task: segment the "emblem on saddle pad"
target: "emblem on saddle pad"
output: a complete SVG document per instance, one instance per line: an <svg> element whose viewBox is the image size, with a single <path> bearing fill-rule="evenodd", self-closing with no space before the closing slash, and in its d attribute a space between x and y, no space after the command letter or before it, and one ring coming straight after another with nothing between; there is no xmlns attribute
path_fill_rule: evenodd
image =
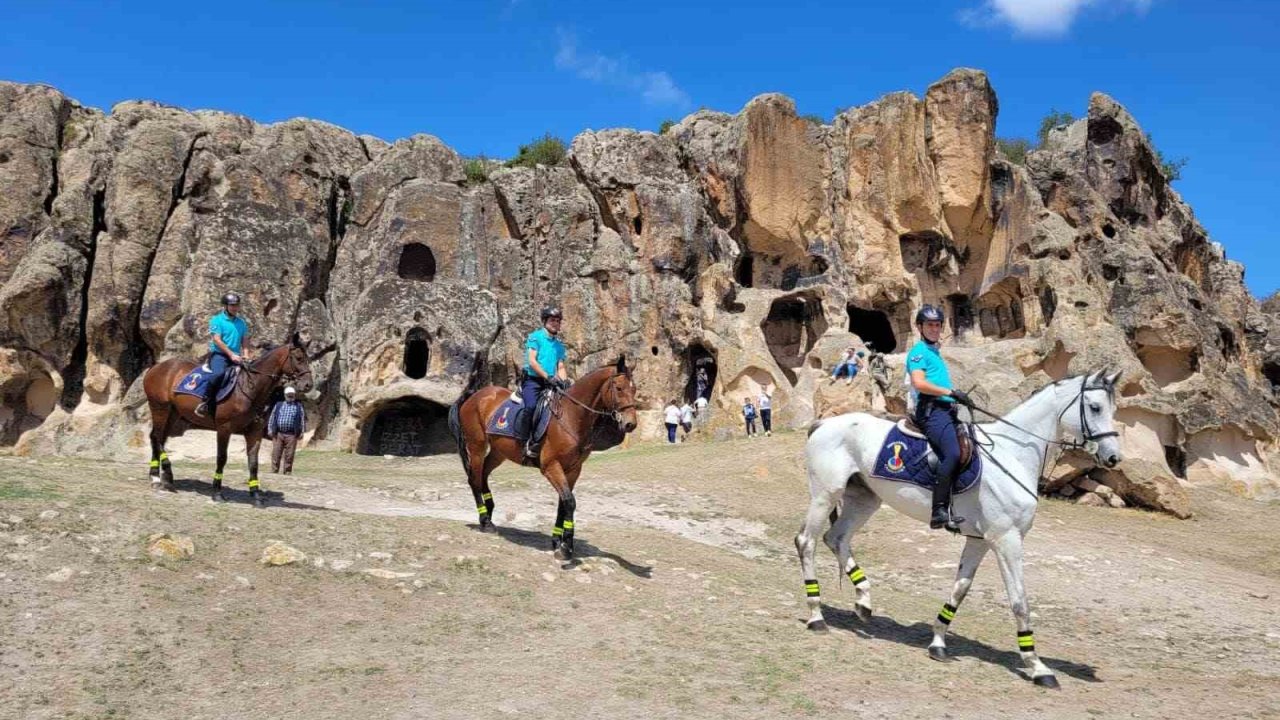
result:
<svg viewBox="0 0 1280 720"><path fill-rule="evenodd" d="M189 390L195 390L198 386L201 375L193 373L185 384L184 387Z"/></svg>
<svg viewBox="0 0 1280 720"><path fill-rule="evenodd" d="M504 407L496 421L496 427L500 429L506 429L509 424L508 413L509 415L509 407Z"/></svg>
<svg viewBox="0 0 1280 720"><path fill-rule="evenodd" d="M900 454L907 448L902 442L895 442L889 447L893 455L886 463L886 469L894 473L899 473L903 471L906 466Z"/></svg>

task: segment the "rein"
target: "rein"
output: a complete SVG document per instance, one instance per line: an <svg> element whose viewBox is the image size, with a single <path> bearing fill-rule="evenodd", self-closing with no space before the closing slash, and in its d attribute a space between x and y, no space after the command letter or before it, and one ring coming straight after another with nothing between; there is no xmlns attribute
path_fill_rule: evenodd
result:
<svg viewBox="0 0 1280 720"><path fill-rule="evenodd" d="M627 405L617 405L617 388L612 383L612 378L606 380L610 385L611 397L614 407L612 411L601 411L584 403L569 395L567 391L556 389L552 392L559 397L567 399L575 405L598 417L609 417L615 421L620 423L622 411L637 407L635 403ZM586 445L579 435L571 430L564 421L559 413L553 411L553 416L561 428L563 430L574 438L579 454ZM602 392L598 390L595 396L599 397Z"/></svg>
<svg viewBox="0 0 1280 720"><path fill-rule="evenodd" d="M1084 396L1086 392L1094 390L1108 390L1105 385L1088 385L1086 379L1076 397L1058 413L1058 422L1073 404L1078 404L1083 441L1078 441L1073 439L1064 441L1045 438L1022 427L989 410L970 403L971 410L980 412L1027 435L1046 443L1046 447L1041 459L1038 477L1043 477L1048 454L1048 445L1058 445L1066 449L1082 449L1091 454L1096 453L1098 447L1097 440L1109 437L1118 437L1119 433L1115 431L1095 433L1088 426L1084 409ZM975 442L980 452L1019 486L1038 500L1038 494L1018 481L1016 477L995 458L991 450L994 446L994 437L978 424L974 422L973 427L984 435L987 443Z"/></svg>

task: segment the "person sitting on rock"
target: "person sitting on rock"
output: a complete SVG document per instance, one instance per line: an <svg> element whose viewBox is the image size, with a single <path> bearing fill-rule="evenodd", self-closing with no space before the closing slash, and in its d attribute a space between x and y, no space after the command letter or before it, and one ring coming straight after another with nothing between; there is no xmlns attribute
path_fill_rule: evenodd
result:
<svg viewBox="0 0 1280 720"><path fill-rule="evenodd" d="M859 371L861 364L861 359L865 354L861 351L855 351L854 347L850 346L845 352L832 373L830 382L834 384L842 375L848 377L846 384L851 384Z"/></svg>
<svg viewBox="0 0 1280 720"><path fill-rule="evenodd" d="M211 318L209 324L211 339L209 346L211 354L207 364L212 373L207 384L204 401L196 409L196 415L213 418L216 413L216 396L231 365L239 365L248 360L248 355L245 349L249 333L249 327L246 321L239 316L241 297L233 292L228 292L221 299L223 310Z"/></svg>
<svg viewBox="0 0 1280 720"><path fill-rule="evenodd" d="M927 303L917 313L914 321L922 337L907 354L906 369L912 396L915 400L914 420L925 434L939 461L932 498L931 529L944 528L957 533L964 518L952 515L950 511L952 485L959 469L960 449L957 434L958 421L956 403L973 406L965 391L954 388L948 368L940 353L941 335L944 316L942 311Z"/></svg>
<svg viewBox="0 0 1280 720"><path fill-rule="evenodd" d="M521 387L521 399L531 418L539 397L549 387L565 390L569 385L564 364L566 352L563 342L559 338L562 321L562 312L557 308L549 306L542 309L540 315L543 326L529 335L526 344L526 359ZM534 428L531 423L525 449L526 455L531 458L536 457L536 449L533 443Z"/></svg>

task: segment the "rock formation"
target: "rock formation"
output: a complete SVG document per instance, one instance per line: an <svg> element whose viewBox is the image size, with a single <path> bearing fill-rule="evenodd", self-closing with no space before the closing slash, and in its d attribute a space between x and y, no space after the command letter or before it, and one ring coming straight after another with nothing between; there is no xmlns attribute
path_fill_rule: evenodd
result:
<svg viewBox="0 0 1280 720"><path fill-rule="evenodd" d="M1046 472L1049 491L1101 481L1129 503L1186 513L1185 483L1216 483L1253 496L1279 488L1272 459L1280 433L1280 318L1263 310L1244 288L1242 266L1225 258L1163 175L1145 133L1122 107L1102 93L1091 97L1087 118L1054 130L1023 167L998 156L993 139L998 103L984 73L957 69L918 96L897 92L821 124L799 117L785 96L760 95L736 115L701 110L660 135L629 130L586 131L573 140L565 166L496 169L482 182L468 182L459 155L425 134L390 144L309 119L262 125L236 115L127 101L102 114L47 87L0 83L0 444L19 452L143 454L146 410L138 378L158 358L203 353L206 323L222 291L240 291L257 343L280 342L297 329L315 357L314 443L364 453L419 454L448 450L444 410L470 383L511 383L540 305L562 305L572 373L581 373L624 352L634 361L643 411L639 439L657 438L665 401L692 395L695 362L711 370L711 407L698 432L722 435L736 429L742 396L770 387L778 427L803 427L819 414L860 407L901 408L901 387L824 385L842 347L870 343L889 355L890 375L899 376L914 309L926 300L946 307L959 380L993 409L1006 409L1041 384L1109 364L1126 372L1120 400L1127 463L1108 473L1071 458Z"/></svg>

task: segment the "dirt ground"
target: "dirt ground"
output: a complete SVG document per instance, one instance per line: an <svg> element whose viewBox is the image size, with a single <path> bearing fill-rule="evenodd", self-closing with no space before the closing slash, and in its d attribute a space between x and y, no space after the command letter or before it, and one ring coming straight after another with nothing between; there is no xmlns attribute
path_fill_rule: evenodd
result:
<svg viewBox="0 0 1280 720"><path fill-rule="evenodd" d="M118 462L0 456L0 718L249 718L692 717L1051 718L1280 717L1280 626L1271 610L1280 598L1280 557L1274 516L1280 506L1196 490L1194 520L1181 521L1141 511L1085 508L1046 499L1028 543L1028 580L1038 647L1063 684L1059 692L1034 687L1019 671L1013 625L994 560L988 558L952 627L951 664L928 659L929 625L950 587L961 543L884 508L855 539L855 553L872 580L875 617L863 624L851 612L853 593L824 547L819 557L830 635L806 632L802 581L791 542L807 501L800 432L768 438L638 448L592 456L578 487L579 562L562 567L548 552L555 503L548 485L532 471L504 465L494 476L499 534L478 534L471 497L455 456L407 459L301 452L294 476L262 478L286 500L265 510L207 501L208 462L178 461L179 493L155 495L148 488L145 456ZM191 537L196 551L189 560L153 559L147 555L147 536L164 532ZM258 563L263 549L275 539L306 553L306 561L277 568ZM228 484L243 488L244 466L238 459L227 471Z"/></svg>

